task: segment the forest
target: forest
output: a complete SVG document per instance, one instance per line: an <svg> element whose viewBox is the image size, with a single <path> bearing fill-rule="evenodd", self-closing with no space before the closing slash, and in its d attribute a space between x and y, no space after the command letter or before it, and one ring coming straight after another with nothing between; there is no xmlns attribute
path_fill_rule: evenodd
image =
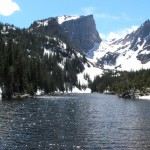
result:
<svg viewBox="0 0 150 150"><path fill-rule="evenodd" d="M78 57L76 52L74 48L67 40L62 38L64 36L59 36L59 33L46 32L43 27L37 31L17 28L12 25L6 24L5 25L1 23L0 26L0 82L0 86L3 91L3 98L12 98L12 96L21 93L27 93L33 95L38 89L42 89L46 93L51 93L55 91L66 91L71 90L74 85L78 86L77 73L82 72L84 68L84 64L86 60L84 56ZM52 53L44 53L45 49L50 51ZM67 46L64 49L64 43ZM53 23L53 20L50 22Z"/></svg>
<svg viewBox="0 0 150 150"><path fill-rule="evenodd" d="M112 93L119 94L123 93L127 91L135 91L139 90L140 92L140 94L145 94L149 92L150 92L149 87L150 89L150 69L144 70L143 68L142 70L136 71L129 71L131 72L124 71L120 71L114 70L110 71L110 70L105 71L105 73L100 77L101 76L96 76L93 82L89 83L91 84L89 85L93 93L94 92L99 92L103 93L106 90L108 90L112 92Z"/></svg>

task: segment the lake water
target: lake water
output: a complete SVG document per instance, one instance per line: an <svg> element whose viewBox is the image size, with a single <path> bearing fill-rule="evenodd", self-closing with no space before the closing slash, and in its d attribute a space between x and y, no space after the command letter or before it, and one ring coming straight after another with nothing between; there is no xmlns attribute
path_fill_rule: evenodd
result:
<svg viewBox="0 0 150 150"><path fill-rule="evenodd" d="M46 97L30 98L18 101L0 101L0 150L70 150L102 150L100 149L109 150L146 150L150 149L150 101L138 100L125 100L117 98L116 96L99 94L72 94L68 95L59 96L51 97Z"/></svg>

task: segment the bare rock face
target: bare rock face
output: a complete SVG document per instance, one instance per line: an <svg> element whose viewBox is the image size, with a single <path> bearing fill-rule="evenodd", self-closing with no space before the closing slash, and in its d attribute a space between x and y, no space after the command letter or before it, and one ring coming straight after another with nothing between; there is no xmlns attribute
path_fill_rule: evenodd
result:
<svg viewBox="0 0 150 150"><path fill-rule="evenodd" d="M96 43L100 43L101 41L101 39L98 32L96 28L95 21L92 14L87 16L82 16L77 19L66 21L61 24L61 27L64 29L68 36L70 40L79 51L87 52L89 50L93 48L95 42Z"/></svg>

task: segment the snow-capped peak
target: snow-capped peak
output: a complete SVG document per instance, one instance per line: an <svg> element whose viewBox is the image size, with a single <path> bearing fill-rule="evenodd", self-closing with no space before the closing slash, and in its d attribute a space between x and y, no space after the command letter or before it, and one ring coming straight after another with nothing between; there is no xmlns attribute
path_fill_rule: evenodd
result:
<svg viewBox="0 0 150 150"><path fill-rule="evenodd" d="M79 16L65 16L67 15L59 17L58 18L58 23L61 24L66 21L73 20L75 20L81 17Z"/></svg>
<svg viewBox="0 0 150 150"><path fill-rule="evenodd" d="M104 36L104 39L110 41L114 41L125 38L126 35L130 34L135 31L140 27L138 26L131 26L130 28L126 28L119 30L118 30L114 32L110 32L108 35ZM101 36L101 33L100 34Z"/></svg>
<svg viewBox="0 0 150 150"><path fill-rule="evenodd" d="M132 27L123 31L119 32L116 34L110 34L111 36L110 40L104 41L102 41L98 48L93 50L93 49L88 52L87 55L91 60L94 64L94 62L101 67L105 69L110 69L125 70L129 71L133 70L137 70L150 68L150 21L146 21L143 25L139 27L135 26Z"/></svg>

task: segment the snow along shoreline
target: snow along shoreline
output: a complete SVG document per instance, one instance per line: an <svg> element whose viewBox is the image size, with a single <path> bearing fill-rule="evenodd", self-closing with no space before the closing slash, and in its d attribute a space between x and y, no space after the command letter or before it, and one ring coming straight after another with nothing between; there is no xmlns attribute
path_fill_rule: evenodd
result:
<svg viewBox="0 0 150 150"><path fill-rule="evenodd" d="M141 96L137 99L146 100L150 100L150 95L146 96Z"/></svg>
<svg viewBox="0 0 150 150"><path fill-rule="evenodd" d="M2 98L2 90L0 86L0 101Z"/></svg>

